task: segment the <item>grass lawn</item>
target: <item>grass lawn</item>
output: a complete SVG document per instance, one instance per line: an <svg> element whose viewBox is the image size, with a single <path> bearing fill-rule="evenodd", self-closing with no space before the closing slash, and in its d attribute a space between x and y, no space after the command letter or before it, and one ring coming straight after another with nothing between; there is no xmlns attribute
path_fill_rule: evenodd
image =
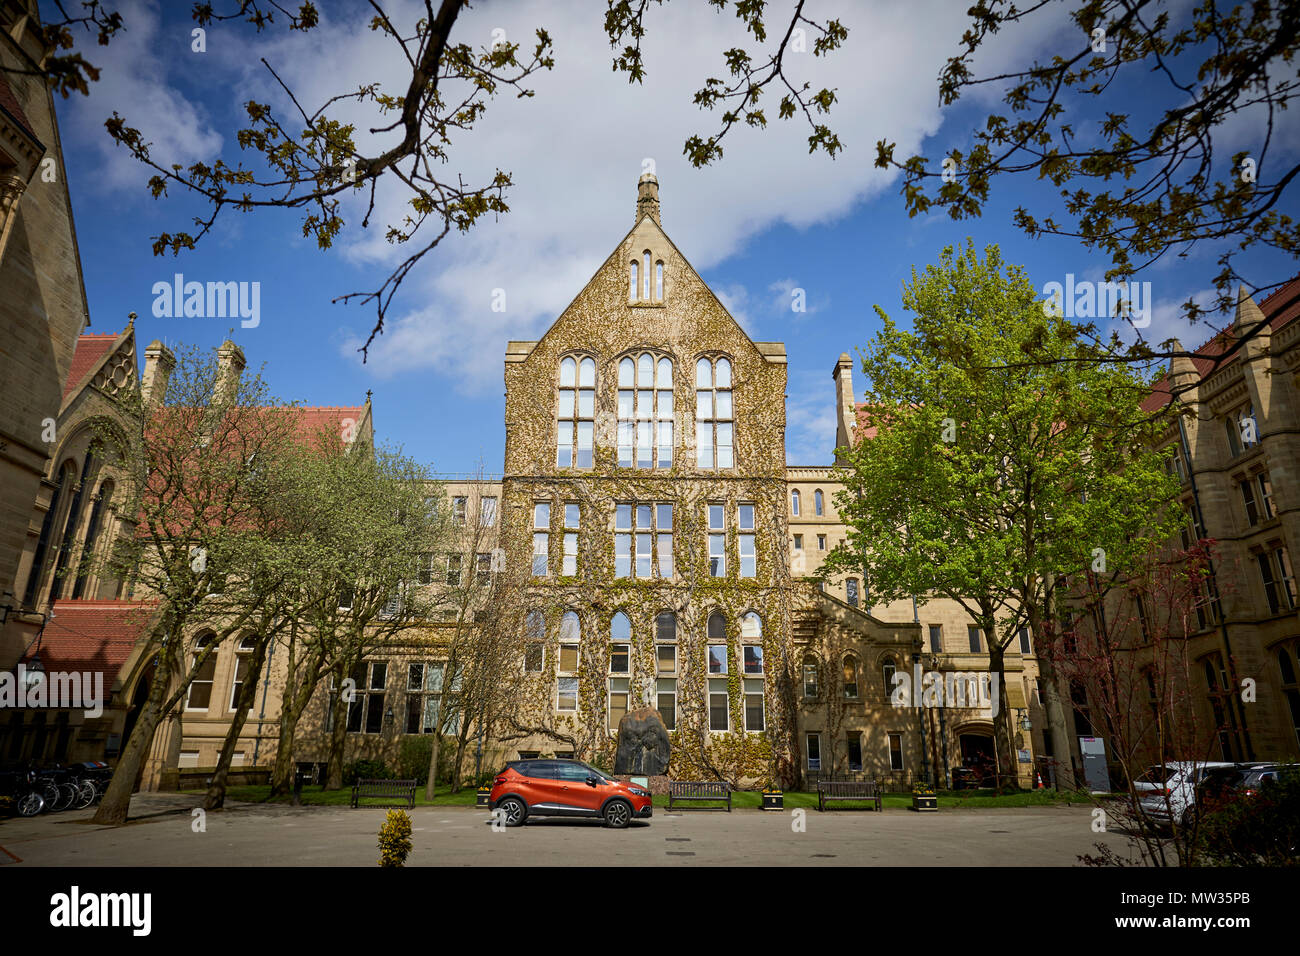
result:
<svg viewBox="0 0 1300 956"><path fill-rule="evenodd" d="M990 790L939 791L938 802L939 808L972 808L1045 806L1087 802L1087 798L1079 794L1042 789L1000 795ZM473 806L476 802L476 791L470 786L453 795L447 786L439 786L433 801L426 800L422 786L416 790L416 806ZM350 786L336 791L325 791L316 785L302 788L303 805L346 806L350 804ZM269 800L270 785L229 787L227 797L232 801L289 803L292 797L285 795ZM785 792L784 809L817 808L817 796L815 792ZM763 801L759 791L737 791L732 794L732 806L736 809L759 809ZM882 804L888 808L907 808L911 806L911 793L885 793ZM867 801L836 801L835 806L847 809L866 805ZM704 809L712 806L723 807L723 803L692 802L686 806ZM653 798L656 808L667 807L667 795L660 795ZM201 796L203 790L193 790L187 792Z"/></svg>

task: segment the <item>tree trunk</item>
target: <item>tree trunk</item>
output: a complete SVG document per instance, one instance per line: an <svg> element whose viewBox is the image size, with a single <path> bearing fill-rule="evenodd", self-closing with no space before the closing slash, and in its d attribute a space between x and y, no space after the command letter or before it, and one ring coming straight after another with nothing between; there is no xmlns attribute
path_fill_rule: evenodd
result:
<svg viewBox="0 0 1300 956"><path fill-rule="evenodd" d="M223 807L230 765L234 751L256 698L258 686L265 660L269 639L264 638L257 642L248 663L248 667L235 702L235 713L222 746L215 771L204 797L203 808L207 810L217 810Z"/></svg>
<svg viewBox="0 0 1300 956"><path fill-rule="evenodd" d="M434 797L440 749L441 737L440 726L435 728L432 738L428 779L426 785L426 799L431 801ZM441 725L441 712L439 712L437 724Z"/></svg>
<svg viewBox="0 0 1300 956"><path fill-rule="evenodd" d="M132 794L161 719L161 705L171 678L170 653L165 646L158 652L158 662L150 679L150 691L105 793L93 818L93 822L100 825L119 825L126 822Z"/></svg>
<svg viewBox="0 0 1300 956"><path fill-rule="evenodd" d="M1005 650L998 641L995 629L991 628L986 631L989 636L989 665L991 674L996 678L999 691L999 706L994 718L995 753L997 758L999 783L1014 783L1016 779L1016 766L1014 760L1014 742L1012 736L1010 715L1007 703L1007 691L1005 675Z"/></svg>
<svg viewBox="0 0 1300 956"><path fill-rule="evenodd" d="M330 704L333 714L333 719L330 734L329 751L325 786L325 790L338 790L343 788L343 768L346 746L347 707L341 693L335 693Z"/></svg>
<svg viewBox="0 0 1300 956"><path fill-rule="evenodd" d="M1059 685L1052 657L1055 650L1048 642L1043 625L1044 617L1037 606L1030 606L1030 624L1033 632L1043 686L1043 703L1048 733L1052 742L1055 787L1059 790L1072 790L1076 787L1072 766L1070 742L1065 722L1065 715L1059 692ZM1045 596L1044 612L1047 620L1055 619L1055 592L1054 581L1049 581Z"/></svg>

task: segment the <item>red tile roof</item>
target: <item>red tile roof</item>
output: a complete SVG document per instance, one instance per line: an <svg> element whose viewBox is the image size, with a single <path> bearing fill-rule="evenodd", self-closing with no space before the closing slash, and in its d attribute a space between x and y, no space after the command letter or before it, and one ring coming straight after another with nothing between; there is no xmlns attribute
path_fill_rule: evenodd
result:
<svg viewBox="0 0 1300 956"><path fill-rule="evenodd" d="M1300 315L1300 275L1298 275L1257 303L1264 315L1271 334L1288 325ZM1234 342L1233 330L1229 328L1219 332L1194 350L1191 360L1201 380L1234 363L1242 352L1240 348L1223 357ZM1167 404L1171 398L1164 375L1141 405L1144 411L1153 412Z"/></svg>
<svg viewBox="0 0 1300 956"><path fill-rule="evenodd" d="M63 401L67 399L90 371L97 365L110 350L119 337L118 333L98 334L84 334L79 336L77 345L63 390Z"/></svg>
<svg viewBox="0 0 1300 956"><path fill-rule="evenodd" d="M16 97L4 76L0 73L0 108L10 115L26 134L35 142L40 142Z"/></svg>
<svg viewBox="0 0 1300 956"><path fill-rule="evenodd" d="M135 645L148 628L157 606L155 602L138 602L95 600L57 600L52 609L54 617L46 624L39 643L39 656L46 671L74 671L103 672L105 688L112 687Z"/></svg>

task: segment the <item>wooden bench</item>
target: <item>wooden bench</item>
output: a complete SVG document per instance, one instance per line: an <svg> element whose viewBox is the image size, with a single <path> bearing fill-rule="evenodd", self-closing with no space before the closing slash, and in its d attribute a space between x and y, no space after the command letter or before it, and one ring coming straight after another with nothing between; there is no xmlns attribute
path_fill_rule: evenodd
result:
<svg viewBox="0 0 1300 956"><path fill-rule="evenodd" d="M819 781L817 785L818 801L818 811L824 811L827 802L836 801L869 801L874 803L874 810L883 811L881 793L877 781Z"/></svg>
<svg viewBox="0 0 1300 956"><path fill-rule="evenodd" d="M669 799L667 809L671 810L675 803L684 803L704 801L713 802L725 802L727 812L731 811L731 789L725 781L670 781ZM720 807L707 809L724 809Z"/></svg>
<svg viewBox="0 0 1300 956"><path fill-rule="evenodd" d="M358 779L353 785L351 793L351 808L362 807L361 800L368 799L401 800L401 803L366 803L365 807L388 808L402 808L413 809L417 784L416 780Z"/></svg>

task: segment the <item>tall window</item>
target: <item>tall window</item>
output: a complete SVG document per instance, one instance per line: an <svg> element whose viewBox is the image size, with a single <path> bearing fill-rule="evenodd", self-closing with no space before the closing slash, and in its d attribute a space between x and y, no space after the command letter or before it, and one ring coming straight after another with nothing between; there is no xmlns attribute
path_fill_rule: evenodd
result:
<svg viewBox="0 0 1300 956"><path fill-rule="evenodd" d="M1294 609L1297 602L1294 578L1290 560L1285 548L1275 546L1266 551L1256 555L1264 585L1266 597L1272 613L1276 614Z"/></svg>
<svg viewBox="0 0 1300 956"><path fill-rule="evenodd" d="M754 504L741 502L737 507L738 525L739 577L744 578L756 578L755 523Z"/></svg>
<svg viewBox="0 0 1300 956"><path fill-rule="evenodd" d="M814 491L815 516L824 516L824 498L822 490L818 489Z"/></svg>
<svg viewBox="0 0 1300 956"><path fill-rule="evenodd" d="M983 643L981 637L981 628L974 625L968 625L968 635L969 649L971 653L981 653L983 650Z"/></svg>
<svg viewBox="0 0 1300 956"><path fill-rule="evenodd" d="M476 584L480 586L485 586L490 585L492 576L491 559L491 554L487 552L482 552L475 555Z"/></svg>
<svg viewBox="0 0 1300 956"><path fill-rule="evenodd" d="M386 692L387 662L383 661L360 662L352 675L357 693L348 706L347 731L351 733L377 734L382 732L385 713L384 707Z"/></svg>
<svg viewBox="0 0 1300 956"><path fill-rule="evenodd" d="M847 735L847 745L848 769L853 772L857 772L863 770L862 755L862 747L861 732L849 732Z"/></svg>
<svg viewBox="0 0 1300 956"><path fill-rule="evenodd" d="M546 577L549 573L549 546L550 504L546 502L536 502L534 506L534 521L532 573L534 577Z"/></svg>
<svg viewBox="0 0 1300 956"><path fill-rule="evenodd" d="M642 353L635 359L626 356L619 362L618 383L618 450L620 467L655 468L671 468L673 453L673 366L670 359L663 357L657 360L649 353Z"/></svg>
<svg viewBox="0 0 1300 956"><path fill-rule="evenodd" d="M853 578L846 579L846 593L847 603L853 607L857 607L859 603L858 580Z"/></svg>
<svg viewBox="0 0 1300 956"><path fill-rule="evenodd" d="M580 508L577 502L567 502L564 507L564 525L562 567L561 574L565 576L572 576L577 574L578 548L578 533L580 522Z"/></svg>
<svg viewBox="0 0 1300 956"><path fill-rule="evenodd" d="M103 511L111 502L115 484L110 480L104 480L100 486L98 495L94 497L91 511L86 530L81 559L72 594L74 600L82 597L88 578L92 571L97 542L103 520Z"/></svg>
<svg viewBox="0 0 1300 956"><path fill-rule="evenodd" d="M904 770L902 739L902 733L889 733L888 736L890 767L891 771L900 771Z"/></svg>
<svg viewBox="0 0 1300 956"><path fill-rule="evenodd" d="M629 618L621 611L614 614L611 621L608 670L609 676L608 709L608 726L610 730L618 730L619 722L629 709L631 662L630 654L631 642L631 628Z"/></svg>
<svg viewBox="0 0 1300 956"><path fill-rule="evenodd" d="M1220 654L1214 653L1204 658L1203 665L1211 709L1218 734L1221 756L1223 761L1234 761L1239 759L1238 734L1235 709L1232 702L1233 691Z"/></svg>
<svg viewBox="0 0 1300 956"><path fill-rule="evenodd" d="M891 695L894 689L894 680L896 672L896 663L892 657L886 657L883 662L882 667L882 671L884 691L887 696Z"/></svg>
<svg viewBox="0 0 1300 956"><path fill-rule="evenodd" d="M452 523L457 526L464 526L466 522L466 515L468 498L464 496L453 497Z"/></svg>
<svg viewBox="0 0 1300 956"><path fill-rule="evenodd" d="M762 641L762 620L757 613L750 611L742 615L740 622L743 673L747 677L757 677L764 675L764 651Z"/></svg>
<svg viewBox="0 0 1300 956"><path fill-rule="evenodd" d="M1253 406L1248 406L1226 416L1224 424L1229 448L1230 456L1234 458L1242 454L1244 450L1251 448L1258 444L1258 425Z"/></svg>
<svg viewBox="0 0 1300 956"><path fill-rule="evenodd" d="M938 624L929 625L930 641L930 649L935 652L943 652L942 625Z"/></svg>
<svg viewBox="0 0 1300 956"><path fill-rule="evenodd" d="M1239 484L1248 524L1254 526L1274 517L1271 482L1267 471L1263 471L1242 480Z"/></svg>
<svg viewBox="0 0 1300 956"><path fill-rule="evenodd" d="M497 506L497 499L494 495L490 497L484 497L480 499L480 517L479 519L481 527L490 528L495 526Z"/></svg>
<svg viewBox="0 0 1300 956"><path fill-rule="evenodd" d="M246 679L252 653L255 649L257 637L250 635L244 637L239 644L236 651L236 666L235 673L232 683L229 708L231 712L236 712L239 693L243 683Z"/></svg>
<svg viewBox="0 0 1300 956"><path fill-rule="evenodd" d="M811 732L806 735L807 770L812 771L819 771L821 759L820 754L820 733Z"/></svg>
<svg viewBox="0 0 1300 956"><path fill-rule="evenodd" d="M1032 651L1030 632L1029 627L1020 627L1018 634L1020 651L1022 655L1030 655ZM1143 630L1145 630L1145 619L1143 615ZM1140 597L1139 600L1139 615L1142 616L1140 608Z"/></svg>
<svg viewBox="0 0 1300 956"><path fill-rule="evenodd" d="M803 657L802 667L803 694L805 698L816 699L819 695L819 667L816 658L810 654Z"/></svg>
<svg viewBox="0 0 1300 956"><path fill-rule="evenodd" d="M858 666L857 659L852 655L848 655L843 658L843 690L845 699L858 699Z"/></svg>
<svg viewBox="0 0 1300 956"><path fill-rule="evenodd" d="M655 622L656 654L656 677L657 707L667 730L675 730L675 721L677 686L677 671L676 618L673 612L662 612L656 616Z"/></svg>
<svg viewBox="0 0 1300 956"><path fill-rule="evenodd" d="M734 430L732 400L732 366L728 358L720 357L715 360L704 358L698 359L696 378L696 427L697 467L709 469L726 469L734 467Z"/></svg>
<svg viewBox="0 0 1300 956"><path fill-rule="evenodd" d="M707 505L708 525L708 550L710 574L713 577L726 577L726 552L725 505L718 503L711 503Z"/></svg>
<svg viewBox="0 0 1300 956"><path fill-rule="evenodd" d="M726 629L726 619L720 611L715 611L710 614L707 624L707 672L711 675L725 676L728 672L728 653Z"/></svg>
<svg viewBox="0 0 1300 956"><path fill-rule="evenodd" d="M572 712L577 710L578 696L578 675L581 628L578 616L574 611L568 611L561 618L559 641L559 659L557 663L557 697L556 710L563 712Z"/></svg>
<svg viewBox="0 0 1300 956"><path fill-rule="evenodd" d="M791 511L793 516L799 516L801 500L799 489L794 489L791 493Z"/></svg>
<svg viewBox="0 0 1300 956"><path fill-rule="evenodd" d="M618 503L615 507L615 578L629 577L671 579L673 575L673 505L669 503L648 504Z"/></svg>
<svg viewBox="0 0 1300 956"><path fill-rule="evenodd" d="M462 565L462 555L458 554L447 554L446 575L446 582L448 586L456 587L460 586Z"/></svg>
<svg viewBox="0 0 1300 956"><path fill-rule="evenodd" d="M575 467L592 468L594 428L595 362L591 357L584 357L579 361L572 357L566 357L561 361L557 411L557 447L556 466L562 468Z"/></svg>
<svg viewBox="0 0 1300 956"><path fill-rule="evenodd" d="M1297 671L1296 663L1300 646L1294 643L1286 646L1278 647L1277 658L1283 694L1288 703L1290 717L1297 742L1300 743L1300 683L1297 679Z"/></svg>
<svg viewBox="0 0 1300 956"><path fill-rule="evenodd" d="M205 710L209 708L217 661L217 649L213 648L203 664L198 667L189 689L186 710ZM192 667L215 640L212 634L201 636L196 642L192 658Z"/></svg>
<svg viewBox="0 0 1300 956"><path fill-rule="evenodd" d="M406 709L405 734L425 734L434 733L437 727L445 665L439 662L410 662L408 666L408 677L406 693Z"/></svg>

